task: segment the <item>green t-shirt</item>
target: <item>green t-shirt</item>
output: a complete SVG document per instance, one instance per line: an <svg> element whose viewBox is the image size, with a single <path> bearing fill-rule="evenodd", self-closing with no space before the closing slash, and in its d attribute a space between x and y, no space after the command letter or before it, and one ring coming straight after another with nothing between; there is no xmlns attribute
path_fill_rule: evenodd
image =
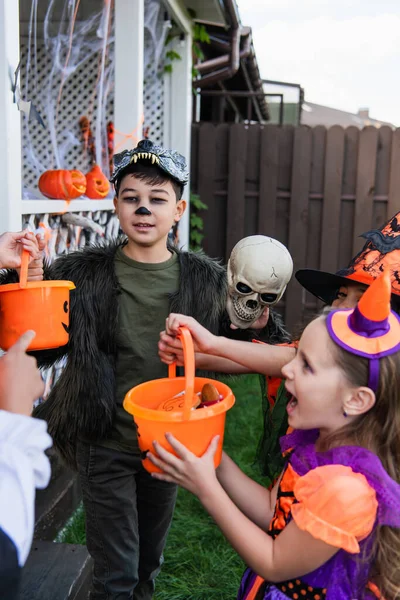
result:
<svg viewBox="0 0 400 600"><path fill-rule="evenodd" d="M123 409L122 403L126 394L132 387L147 381L168 376L168 368L158 357L158 344L160 332L165 328L165 320L169 313L170 295L178 290L180 269L178 259L175 253L165 262L154 264L138 262L129 258L119 248L115 258L115 270L120 286L117 341L116 380L116 415L110 436L101 443L105 446L124 451L139 453L135 424L132 416Z"/></svg>

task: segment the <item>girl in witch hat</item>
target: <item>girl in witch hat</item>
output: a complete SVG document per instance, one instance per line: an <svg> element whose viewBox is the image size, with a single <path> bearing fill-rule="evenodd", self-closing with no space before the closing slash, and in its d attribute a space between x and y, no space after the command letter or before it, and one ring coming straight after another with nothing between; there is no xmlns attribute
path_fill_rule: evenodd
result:
<svg viewBox="0 0 400 600"><path fill-rule="evenodd" d="M360 298L369 285L387 268L390 273L392 294L391 299L392 309L399 313L400 309L400 211L390 219L382 228L369 231L360 236L367 241L360 253L353 258L347 268L339 271L335 274L311 269L301 269L296 272L295 277L305 289L328 305L343 308L352 308Z"/></svg>
<svg viewBox="0 0 400 600"><path fill-rule="evenodd" d="M291 396L287 409L290 424L296 431L281 439L281 447L288 457L279 481L271 492L250 479L224 454L219 468L215 472L213 460L218 440L214 439L203 456L198 459L170 434L165 435L176 454L169 453L156 442L148 458L164 472L152 474L155 478L179 484L196 495L241 557L249 566L244 575L237 600L283 600L287 599L338 600L383 598L393 600L400 594L400 425L400 319L390 308L391 285L389 272L385 271L366 291L356 308L348 310L335 310L316 319L306 328L300 340L297 356L283 368L287 389ZM197 344L201 345L204 329L179 315L171 315L166 326L174 334L183 325L189 326Z"/></svg>
<svg viewBox="0 0 400 600"><path fill-rule="evenodd" d="M303 268L295 273L295 277L304 288L319 299L326 305L346 309L354 308L370 285L387 269L390 273L391 289L391 308L400 315L400 211L379 229L371 230L361 235L366 241L362 250L352 259L347 267L334 274L327 272ZM282 461L278 446L278 438L285 433L287 427L286 404L286 392L283 384L275 375L276 370L283 361L291 361L297 341L291 345L275 347L267 346L264 362L266 366L266 389L268 393L268 404L269 410L265 411L263 434L258 447L258 460L265 474L273 479L279 471ZM275 389L275 395L271 395L270 391Z"/></svg>

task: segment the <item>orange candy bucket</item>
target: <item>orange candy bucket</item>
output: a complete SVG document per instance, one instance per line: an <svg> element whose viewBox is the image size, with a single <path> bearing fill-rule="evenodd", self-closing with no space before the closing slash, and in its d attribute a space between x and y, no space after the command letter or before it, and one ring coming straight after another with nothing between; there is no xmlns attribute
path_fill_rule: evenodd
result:
<svg viewBox="0 0 400 600"><path fill-rule="evenodd" d="M154 453L153 441L157 441L162 446L169 451L176 454L165 438L165 432L171 433L192 452L197 456L201 456L207 449L211 441L216 435L220 436L218 447L214 459L215 468L220 464L222 452L226 413L233 405L235 401L232 391L228 386L216 380L199 377L195 377L195 363L193 343L188 328L182 327L179 336L182 341L184 353L185 377L176 377L176 364L169 366L169 377L143 383L133 388L126 394L123 404L126 411L133 415L137 428L139 446L142 453L150 450ZM212 383L223 398L217 403L200 409L192 409L198 394L206 383ZM148 459L144 459L143 464L148 472L159 472L158 468ZM184 391L182 403L168 402L176 395Z"/></svg>
<svg viewBox="0 0 400 600"><path fill-rule="evenodd" d="M36 335L27 350L41 350L59 347L68 343L69 335L69 296L70 290L76 287L71 281L41 281L27 282L29 255L28 251L23 251L21 263L20 279L19 283L8 284L0 286L0 348L7 351L22 334L29 330L35 331Z"/></svg>

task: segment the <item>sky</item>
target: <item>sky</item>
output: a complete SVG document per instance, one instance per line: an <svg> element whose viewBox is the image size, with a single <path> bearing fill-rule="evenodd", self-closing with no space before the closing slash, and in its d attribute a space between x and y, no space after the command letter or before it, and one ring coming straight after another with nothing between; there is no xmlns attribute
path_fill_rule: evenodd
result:
<svg viewBox="0 0 400 600"><path fill-rule="evenodd" d="M306 101L312 102L355 113L361 108L369 108L370 117L400 126L400 0L237 0L242 25L252 27L256 56L262 78L297 83L304 88Z"/></svg>

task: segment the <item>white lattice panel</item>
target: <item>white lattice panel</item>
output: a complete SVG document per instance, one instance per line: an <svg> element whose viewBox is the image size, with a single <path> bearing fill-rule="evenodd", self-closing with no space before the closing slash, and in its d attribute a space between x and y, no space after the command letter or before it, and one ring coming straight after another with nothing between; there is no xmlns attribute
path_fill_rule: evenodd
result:
<svg viewBox="0 0 400 600"><path fill-rule="evenodd" d="M23 198L36 198L41 196L37 188L37 181L43 171L56 168L77 169L87 172L90 166L89 153L85 150L82 132L79 123L80 117L87 116L95 139L99 102L101 106L101 123L99 134L101 138L101 165L105 173L109 176L109 163L106 124L114 121L113 98L114 63L114 40L112 12L106 39L100 31L102 2L86 3L86 12L78 13L71 44L69 44L69 21L43 23L49 1L40 1L37 23L32 23L30 39L28 34L29 26L23 22L20 40L20 87L22 100L33 102L45 123L45 129L31 116L29 122L24 114L21 119L23 180L22 185ZM103 38L106 49L104 85L100 91L99 81ZM55 0L52 4L55 17L62 15L64 0ZM29 6L25 0L22 6L22 13L27 19ZM45 32L50 36L50 43L45 44Z"/></svg>
<svg viewBox="0 0 400 600"><path fill-rule="evenodd" d="M45 123L46 130L35 120L22 117L22 150L23 172L23 187L24 197L36 197L40 195L37 190L37 182L40 175L44 170L55 168L77 169L87 172L90 167L90 160L87 152L85 153L79 121L82 116L87 116L92 122L97 109L97 96L95 92L99 61L99 56L94 55L82 63L79 67L64 83L61 100L58 111L56 134L61 156L62 164L57 167L52 149L50 134L46 112L46 98L44 94L49 70L51 66L51 56L46 51L44 45L37 45L37 86L28 93L29 99L35 104ZM27 53L27 45L21 45L21 78L24 83ZM109 94L106 104L106 122L113 121L113 95ZM57 84L52 93L55 103L61 82L58 76ZM106 153L106 132L101 136L105 139L104 148ZM104 171L108 162L105 161ZM94 125L92 125L94 135Z"/></svg>

